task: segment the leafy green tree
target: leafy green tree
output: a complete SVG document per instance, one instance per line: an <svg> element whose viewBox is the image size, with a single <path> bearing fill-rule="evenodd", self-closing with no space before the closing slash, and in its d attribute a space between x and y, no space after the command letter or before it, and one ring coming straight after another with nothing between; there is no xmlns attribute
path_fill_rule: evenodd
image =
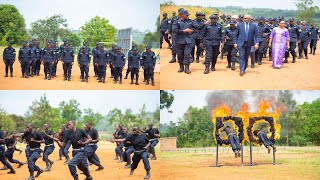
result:
<svg viewBox="0 0 320 180"><path fill-rule="evenodd" d="M3 130L10 131L14 131L16 128L16 124L14 120L8 115L6 111L0 108L0 129Z"/></svg>
<svg viewBox="0 0 320 180"><path fill-rule="evenodd" d="M160 109L167 109L169 110L174 100L174 98L173 94L169 92L164 90L160 90Z"/></svg>
<svg viewBox="0 0 320 180"><path fill-rule="evenodd" d="M11 117L16 124L16 128L15 131L17 132L21 132L26 128L27 124L27 123L24 117L22 116L20 116L13 114L8 115L10 116L10 119Z"/></svg>
<svg viewBox="0 0 320 180"><path fill-rule="evenodd" d="M299 19L307 21L308 23L312 23L313 22L313 18L319 10L319 7L312 4L314 3L313 0L296 0L296 4L297 10L298 10L296 15L297 19Z"/></svg>
<svg viewBox="0 0 320 180"><path fill-rule="evenodd" d="M42 128L45 123L49 124L53 130L57 131L62 123L63 122L61 118L60 117L60 110L59 108L55 108L51 106L45 94L44 95L40 97L40 100L36 100L32 102L32 105L30 105L28 110L25 115L26 117L26 121L29 122L33 123L36 128Z"/></svg>
<svg viewBox="0 0 320 180"><path fill-rule="evenodd" d="M82 121L84 124L90 122L95 126L96 126L105 118L99 113L95 112L90 108L86 109L84 109L84 115Z"/></svg>
<svg viewBox="0 0 320 180"><path fill-rule="evenodd" d="M23 41L28 39L28 36L26 30L26 26L24 17L23 17L15 6L6 4L0 4L0 45L6 45L8 40L15 44L21 44Z"/></svg>
<svg viewBox="0 0 320 180"><path fill-rule="evenodd" d="M59 103L59 107L60 113L63 123L67 123L69 120L73 120L77 121L81 118L82 112L79 107L80 105L77 100L73 99L72 99L67 102L63 101Z"/></svg>
<svg viewBox="0 0 320 180"><path fill-rule="evenodd" d="M93 18L83 26L80 29L80 34L85 42L88 42L89 46L95 46L95 42L101 42L108 43L110 44L115 42L116 30L116 29L113 25L109 24L109 20L97 16Z"/></svg>
<svg viewBox="0 0 320 180"><path fill-rule="evenodd" d="M177 137L177 147L205 147L213 145L213 130L214 126L212 123L211 118L209 113L205 107L201 108L198 108L190 106L181 119L176 123L170 122L168 130L164 133L162 133L162 136L167 137Z"/></svg>
<svg viewBox="0 0 320 180"><path fill-rule="evenodd" d="M64 38L68 36L70 32L68 31L67 26L67 20L62 17L64 16L60 15L55 15L45 19L41 19L35 22L31 22L31 28L30 33L32 37L38 39L42 44L46 44L50 39L57 41L59 37L60 39Z"/></svg>
<svg viewBox="0 0 320 180"><path fill-rule="evenodd" d="M153 33L149 32L147 33L146 33L144 37L143 42L145 45L151 45L155 42L158 42L159 40L159 36L156 36L156 33Z"/></svg>
<svg viewBox="0 0 320 180"><path fill-rule="evenodd" d="M80 36L76 33L70 33L66 38L72 47L79 47L81 46L81 42L82 40Z"/></svg>

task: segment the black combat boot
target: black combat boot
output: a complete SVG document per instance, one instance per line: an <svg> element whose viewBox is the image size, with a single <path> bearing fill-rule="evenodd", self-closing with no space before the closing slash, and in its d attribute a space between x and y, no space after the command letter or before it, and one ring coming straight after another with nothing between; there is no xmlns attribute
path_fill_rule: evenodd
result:
<svg viewBox="0 0 320 180"><path fill-rule="evenodd" d="M206 63L205 68L204 74L208 74L209 72L209 66L211 66L207 64Z"/></svg>
<svg viewBox="0 0 320 180"><path fill-rule="evenodd" d="M293 56L293 60L292 63L295 63L296 61L296 56Z"/></svg>
<svg viewBox="0 0 320 180"><path fill-rule="evenodd" d="M179 63L179 65L180 67L178 71L179 73L184 72L184 65L181 63Z"/></svg>
<svg viewBox="0 0 320 180"><path fill-rule="evenodd" d="M235 70L235 62L232 62L231 70Z"/></svg>
<svg viewBox="0 0 320 180"><path fill-rule="evenodd" d="M150 171L151 170L146 170L146 177L145 175L144 179L150 179L151 176Z"/></svg>
<svg viewBox="0 0 320 180"><path fill-rule="evenodd" d="M316 49L314 47L313 54L314 56L315 54Z"/></svg>
<svg viewBox="0 0 320 180"><path fill-rule="evenodd" d="M216 69L215 70L215 65L213 63L211 66L211 71L215 71Z"/></svg>
<svg viewBox="0 0 320 180"><path fill-rule="evenodd" d="M311 47L309 55L310 54L312 54L312 50L313 50Z"/></svg>
<svg viewBox="0 0 320 180"><path fill-rule="evenodd" d="M185 65L185 73L190 74L191 72L189 68L189 65Z"/></svg>
<svg viewBox="0 0 320 180"><path fill-rule="evenodd" d="M151 79L152 86L155 86L154 78Z"/></svg>
<svg viewBox="0 0 320 180"><path fill-rule="evenodd" d="M262 63L262 57L259 57L258 60L258 65L261 65Z"/></svg>
<svg viewBox="0 0 320 180"><path fill-rule="evenodd" d="M287 56L283 62L284 63L288 63L288 59Z"/></svg>
<svg viewBox="0 0 320 180"><path fill-rule="evenodd" d="M231 62L229 60L228 63L227 68L231 68Z"/></svg>
<svg viewBox="0 0 320 180"><path fill-rule="evenodd" d="M130 82L131 85L134 84L133 79L132 77L131 80L131 84Z"/></svg>
<svg viewBox="0 0 320 180"><path fill-rule="evenodd" d="M176 56L174 55L172 55L172 59L168 62L171 63L175 63L176 61Z"/></svg>
<svg viewBox="0 0 320 180"><path fill-rule="evenodd" d="M138 78L138 74L136 77L136 81L135 85L139 85L138 80L139 76Z"/></svg>
<svg viewBox="0 0 320 180"><path fill-rule="evenodd" d="M147 77L146 82L146 83L144 84L149 85L149 77L148 79Z"/></svg>

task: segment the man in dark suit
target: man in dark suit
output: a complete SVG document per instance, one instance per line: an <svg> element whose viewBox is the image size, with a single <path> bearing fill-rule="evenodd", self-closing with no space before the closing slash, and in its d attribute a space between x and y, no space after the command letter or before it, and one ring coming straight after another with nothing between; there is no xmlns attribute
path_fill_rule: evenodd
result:
<svg viewBox="0 0 320 180"><path fill-rule="evenodd" d="M240 23L237 27L238 31L236 38L235 37L234 47L239 49L240 59L240 76L243 76L247 67L248 63L248 58L253 47L258 50L259 46L258 29L257 25L251 22L251 16L249 15L245 15L244 18L244 22Z"/></svg>

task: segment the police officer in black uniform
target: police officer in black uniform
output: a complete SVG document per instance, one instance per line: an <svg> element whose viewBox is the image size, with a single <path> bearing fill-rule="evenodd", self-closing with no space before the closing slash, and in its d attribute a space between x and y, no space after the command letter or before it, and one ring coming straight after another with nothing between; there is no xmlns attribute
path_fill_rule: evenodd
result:
<svg viewBox="0 0 320 180"><path fill-rule="evenodd" d="M56 45L56 41L52 40L51 43L52 43L52 47L54 54L54 59L52 67L52 77L56 77L57 66L60 59L60 50L58 46Z"/></svg>
<svg viewBox="0 0 320 180"><path fill-rule="evenodd" d="M112 48L109 52L109 61L112 65L113 58L116 52L116 48L117 46L116 45L112 45ZM110 78L114 78L114 67L110 65L111 73L111 74Z"/></svg>
<svg viewBox="0 0 320 180"><path fill-rule="evenodd" d="M167 13L163 13L163 19L161 20L160 27L160 48L162 48L163 39L165 39L165 40L168 44L170 49L171 45L170 41L168 37L169 31L169 20L167 16Z"/></svg>
<svg viewBox="0 0 320 180"><path fill-rule="evenodd" d="M311 32L306 28L306 24L304 23L303 22L302 27L300 31L299 48L299 55L298 59L301 59L302 57L302 52L304 52L306 60L307 58L308 60L308 52L307 54L308 45L310 41L310 36Z"/></svg>
<svg viewBox="0 0 320 180"><path fill-rule="evenodd" d="M86 179L84 180L91 180L93 179L89 172L86 153L85 149L85 145L90 143L92 139L83 129L80 129L76 128L76 124L73 120L68 122L68 126L69 130L63 142L61 142L57 139L54 140L58 143L59 147L64 147L68 141L70 141L72 145L73 151L72 149L72 154L73 158L68 162L68 166L72 176L73 176L74 180L78 180L79 179L76 168L77 167L83 172L86 177Z"/></svg>
<svg viewBox="0 0 320 180"><path fill-rule="evenodd" d="M15 145L16 147L17 142L13 134L9 134L8 131L5 136L6 136L5 141L4 141L7 148L6 152L6 156L9 161L9 162L17 164L19 164L18 168L19 168L25 164L17 160L13 159L13 155L16 148Z"/></svg>
<svg viewBox="0 0 320 180"><path fill-rule="evenodd" d="M81 49L81 51L78 55L78 63L80 68L81 74L81 82L88 82L89 72L89 67L91 59L91 58L88 51L87 52L87 47L83 46Z"/></svg>
<svg viewBox="0 0 320 180"><path fill-rule="evenodd" d="M32 54L30 66L30 72L29 70L30 74L29 74L32 78L35 74L36 76L36 64L37 60L36 47L34 43L36 42L34 41L30 41L29 44L29 46L32 52Z"/></svg>
<svg viewBox="0 0 320 180"><path fill-rule="evenodd" d="M203 30L204 34L204 43L206 47L206 48L205 69L204 74L208 74L210 65L211 63L211 70L215 72L215 67L219 53L220 45L224 46L225 35L224 30L221 24L217 23L217 22L219 18L217 15L214 14L210 16L210 18L211 22L205 26Z"/></svg>
<svg viewBox="0 0 320 180"><path fill-rule="evenodd" d="M44 130L42 133L42 135L44 139L45 143L45 147L43 153L43 160L46 164L46 168L45 171L50 171L54 162L49 159L49 155L53 152L55 148L54 143L54 132L49 129L49 125L48 124L44 124L43 126Z"/></svg>
<svg viewBox="0 0 320 180"><path fill-rule="evenodd" d="M61 56L64 72L64 80L72 81L71 80L71 74L72 66L74 62L74 52L72 48L71 48L69 43L66 43L62 51L61 52Z"/></svg>
<svg viewBox="0 0 320 180"><path fill-rule="evenodd" d="M98 148L97 144L99 141L99 137L98 132L93 126L91 122L87 122L86 125L85 131L91 138L92 139L90 143L85 146L86 154L87 152L88 161L93 164L99 167L98 168L98 169L95 170L98 171L105 169L104 168L100 163L100 160L96 153L97 148Z"/></svg>
<svg viewBox="0 0 320 180"><path fill-rule="evenodd" d="M291 54L293 58L292 64L296 62L296 58L297 56L295 51L297 44L297 42L300 37L299 27L294 24L294 18L290 18L289 20L289 24L287 28L289 32L290 40L290 48L288 52L286 50L285 59L283 63L288 63L289 51L290 51Z"/></svg>
<svg viewBox="0 0 320 180"><path fill-rule="evenodd" d="M257 49L255 52L255 58L257 59L258 65L261 65L262 63L262 59L264 54L267 52L268 48L268 44L267 42L271 32L270 28L265 22L265 18L262 16L261 16L257 19L259 20L258 27L259 45L258 51Z"/></svg>
<svg viewBox="0 0 320 180"><path fill-rule="evenodd" d="M52 69L54 58L54 51L51 47L51 44L49 43L47 43L47 45L43 50L42 60L44 65L44 71L45 77L44 79L52 80L51 79L52 73Z"/></svg>
<svg viewBox="0 0 320 180"><path fill-rule="evenodd" d="M7 167L6 168L10 169L10 171L6 173L10 174L14 174L16 173L12 166L8 163L6 159L5 146L5 140L8 138L6 138L3 130L2 129L1 131L2 127L0 123L0 160L3 165Z"/></svg>
<svg viewBox="0 0 320 180"><path fill-rule="evenodd" d="M25 42L24 41L22 49L21 47L19 51L18 59L21 64L22 76L22 78L29 78L29 73L31 60L32 54L31 48L27 46L27 42Z"/></svg>
<svg viewBox="0 0 320 180"><path fill-rule="evenodd" d="M43 53L41 48L40 46L40 42L35 42L35 51L34 49L36 60L35 64L35 68L34 70L36 75L39 76L41 63Z"/></svg>
<svg viewBox="0 0 320 180"><path fill-rule="evenodd" d="M310 33L311 31L310 40L311 38L310 45L310 53L308 54L312 54L315 55L316 48L317 46L317 42L320 36L320 32L318 27L314 27L316 26L313 24L311 24Z"/></svg>
<svg viewBox="0 0 320 180"><path fill-rule="evenodd" d="M149 140L149 141L151 144L149 147L149 151L152 155L151 161L152 160L156 160L155 147L158 144L159 140L158 140L160 137L160 133L158 129L153 127L153 123L149 123L149 127L146 131L145 133Z"/></svg>
<svg viewBox="0 0 320 180"><path fill-rule="evenodd" d="M8 72L10 68L10 77L13 77L13 65L15 61L16 56L16 52L14 48L12 46L10 42L8 42L8 47L4 49L3 54L3 60L5 64L6 68L5 66L5 77L8 77Z"/></svg>
<svg viewBox="0 0 320 180"><path fill-rule="evenodd" d="M133 43L132 47L128 52L128 57L127 55L128 59L131 54L132 54L134 48L135 49L136 49L136 45L134 44ZM128 66L124 80L125 79L129 78L128 77L128 75L131 71L131 69L129 65L129 60L128 62Z"/></svg>
<svg viewBox="0 0 320 180"><path fill-rule="evenodd" d="M176 35L177 35L176 33L172 31L172 25L175 24L173 23L179 19L179 18L180 17L176 16L176 12L172 12L172 16L169 22L169 33L171 36L172 44L171 48L172 54L172 59L168 62L171 63L175 63L176 61L177 52L176 47Z"/></svg>
<svg viewBox="0 0 320 180"><path fill-rule="evenodd" d="M98 73L98 69L97 54L98 50L99 52L100 47L100 43L98 42L96 42L96 48L95 46L92 50L92 54L94 67L94 73L95 73L94 77L98 77L99 71Z"/></svg>
<svg viewBox="0 0 320 180"><path fill-rule="evenodd" d="M139 71L141 64L140 66L141 62L141 55L139 54L137 49L135 47L130 54L128 56L128 68L132 69L131 70L131 83L129 84L134 84L134 75L136 79L135 85L139 85L138 81L139 79Z"/></svg>
<svg viewBox="0 0 320 180"><path fill-rule="evenodd" d="M189 68L191 61L190 59L191 51L195 43L194 40L193 35L194 29L198 27L199 26L190 19L187 17L190 15L188 11L183 9L179 12L180 18L180 19L174 22L172 26L172 31L177 34L176 37L176 43L178 56L178 60L180 68L179 68L178 72L184 72L188 74L192 73L191 72Z"/></svg>
<svg viewBox="0 0 320 180"><path fill-rule="evenodd" d="M29 146L30 150L29 155L27 159L30 176L29 176L28 180L34 180L34 177L37 177L42 173L43 173L43 170L41 169L35 164L38 158L40 157L41 149L40 150L41 143L45 143L45 142L41 134L33 129L34 128L33 124L29 123L27 127L27 131L18 135L19 136L23 136L26 140ZM37 171L37 174L34 176L34 171Z"/></svg>
<svg viewBox="0 0 320 180"><path fill-rule="evenodd" d="M238 50L235 48L234 47L235 41L234 43L237 34L238 32L236 25L236 21L231 21L229 24L231 25L224 31L225 33L225 35L224 35L226 39L225 41L225 45L227 53L227 56L228 64L227 68L232 68L230 69L235 70L236 56Z"/></svg>
<svg viewBox="0 0 320 180"><path fill-rule="evenodd" d="M196 63L199 63L199 59L201 52L203 48L203 33L202 29L206 26L204 24L205 20L202 18L202 14L201 12L197 12L196 15L196 20L195 18L194 22L199 25L197 25L198 27L194 29L193 38L194 36L195 41L195 45L192 49L191 54L192 60L194 60L195 46L197 47L196 56Z"/></svg>
<svg viewBox="0 0 320 180"><path fill-rule="evenodd" d="M131 168L131 155L134 151L134 149L132 143L128 141L125 141L124 144L125 150L123 154L123 161L126 162L125 167L126 168ZM123 128L123 138L126 138L128 135L128 130L127 128Z"/></svg>
<svg viewBox="0 0 320 180"><path fill-rule="evenodd" d="M106 71L107 65L109 62L109 56L108 52L104 50L104 45L100 43L99 48L95 53L96 53L96 59L97 67L96 71L98 76L99 82L105 83L106 75Z"/></svg>
<svg viewBox="0 0 320 180"><path fill-rule="evenodd" d="M123 68L125 65L125 59L126 59L125 55L121 52L121 48L120 47L116 47L116 52L113 56L112 63L113 68L114 66L114 83L116 84L118 81L119 79L119 84L122 84L122 74Z"/></svg>
<svg viewBox="0 0 320 180"><path fill-rule="evenodd" d="M156 62L155 53L152 51L150 46L147 46L146 49L146 51L142 53L142 58L141 65L145 72L146 78L146 85L149 85L150 78L152 86L155 86L154 77L154 71Z"/></svg>
<svg viewBox="0 0 320 180"><path fill-rule="evenodd" d="M132 158L133 163L131 164L131 168L130 175L133 175L134 171L137 167L141 159L143 160L145 171L146 169L146 177L145 175L144 179L150 179L151 176L150 171L151 168L149 163L147 150L151 144L145 134L141 133L141 130L137 127L133 127L133 133L132 135L128 135L126 138L122 139L117 139L110 141L113 142L123 142L130 141L133 146L134 150L134 154Z"/></svg>

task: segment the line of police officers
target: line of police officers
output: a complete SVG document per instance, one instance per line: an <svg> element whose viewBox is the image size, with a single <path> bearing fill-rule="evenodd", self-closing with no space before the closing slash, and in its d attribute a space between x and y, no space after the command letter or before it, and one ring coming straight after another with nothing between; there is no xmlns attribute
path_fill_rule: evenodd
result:
<svg viewBox="0 0 320 180"><path fill-rule="evenodd" d="M39 76L41 62L44 66L45 79L51 80L52 77L56 77L57 66L59 59L62 63L64 72L64 80L71 81L71 76L72 66L74 62L74 56L75 52L66 39L64 39L63 43L60 47L56 46L56 41L51 40L47 43L45 48L41 49L39 43L34 40L29 42L24 42L18 53L18 59L21 65L22 78L28 78L36 75ZM80 77L82 82L88 82L89 74L89 68L91 60L91 56L93 56L93 60L95 77L97 77L98 82L105 83L106 79L106 70L108 64L111 69L111 78L114 78L114 83L122 84L122 72L126 62L126 56L121 51L120 47L113 45L111 51L106 51L103 44L97 42L95 47L91 50L84 41L83 45L79 51L77 59L81 73ZM131 84L139 85L139 70L142 66L144 70L144 81L148 86L150 83L155 86L154 77L154 71L156 60L155 53L152 51L150 46L146 46L146 51L140 54L134 44L132 48L128 53L128 67L125 79L127 79L128 74L131 72ZM15 62L16 52L9 41L8 47L4 49L3 58L6 66L5 77L8 77L8 71L10 68L10 76L13 77L13 63Z"/></svg>
<svg viewBox="0 0 320 180"><path fill-rule="evenodd" d="M203 56L203 51L206 50L205 61L202 63L205 64L205 69L204 74L208 74L211 63L211 70L215 72L215 64L220 53L222 59L223 55L227 54L228 67L235 71L235 63L238 62L238 50L234 46L235 42L234 41L238 33L237 24L243 22L243 15L239 15L238 18L233 18L229 15L221 15L219 20L218 14L211 14L209 22L205 17L205 13L201 12L196 12L196 19L194 20L189 19L189 12L181 7L178 11L180 16L176 16L176 12L172 12L172 17L169 19L167 13L163 13L163 19L161 20L160 31L160 42L162 48L163 38L169 44L168 48L172 49L172 58L168 63L175 63L177 59L180 67L178 71L179 72L191 73L189 66L194 60L199 64L199 58ZM288 63L289 53L292 55L294 64L296 62L297 56L295 50L298 42L299 52L299 59L303 57L302 51L306 59L308 59L307 49L309 44L311 50L309 54L315 55L317 43L320 35L319 29L312 23L310 28L306 22L294 22L294 18L290 18L286 26L290 35L290 48L286 51L284 63ZM254 20L257 23L259 32L259 48L250 54L251 62L251 67L255 68L255 63L262 64L262 58L265 58L268 50L268 44L270 33L272 32L273 28L278 26L278 22L284 20L284 16L280 16L278 19L272 18L267 20L263 17L259 15L258 19ZM269 47L269 61L272 61L272 47ZM195 47L197 47L196 54L196 59L195 56ZM172 40L172 45L169 41L170 37Z"/></svg>

